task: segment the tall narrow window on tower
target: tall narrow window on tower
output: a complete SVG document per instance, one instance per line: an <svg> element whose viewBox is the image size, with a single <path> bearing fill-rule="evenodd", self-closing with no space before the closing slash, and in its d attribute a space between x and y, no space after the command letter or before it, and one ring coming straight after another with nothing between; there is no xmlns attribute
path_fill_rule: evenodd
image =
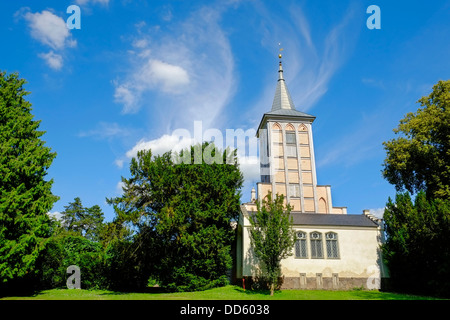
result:
<svg viewBox="0 0 450 320"><path fill-rule="evenodd" d="M294 146L296 142L295 135L295 131L286 131L286 144L294 144Z"/></svg>
<svg viewBox="0 0 450 320"><path fill-rule="evenodd" d="M289 186L289 196L292 197L300 197L300 189L298 184L292 184L290 185Z"/></svg>

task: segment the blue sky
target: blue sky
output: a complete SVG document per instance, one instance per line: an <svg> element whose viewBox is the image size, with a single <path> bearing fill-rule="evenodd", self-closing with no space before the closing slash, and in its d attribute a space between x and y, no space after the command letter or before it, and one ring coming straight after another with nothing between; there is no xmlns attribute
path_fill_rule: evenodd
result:
<svg viewBox="0 0 450 320"><path fill-rule="evenodd" d="M332 186L333 206L347 206L350 214L360 214L364 208L378 213L395 191L381 176L382 163L386 155L381 142L394 138L393 130L406 113L418 110L417 100L430 92L436 81L450 79L450 1L364 1L194 1L118 0L26 1L17 0L0 2L0 70L18 73L29 82L26 86L36 119L42 120L41 129L47 131L43 138L57 155L47 176L54 179L53 192L61 198L51 212L60 212L76 197L80 197L85 206L101 205L107 221L115 214L104 198L119 196L121 176L129 176L128 162L139 147L151 147L157 154L177 145L172 135L175 129L183 128L193 132L193 121L202 121L202 128L233 129L256 129L263 114L271 108L277 77L279 42L283 49L284 76L297 109L316 116L313 128L318 183ZM257 165L242 164L246 179L242 201L249 201L251 188L259 179ZM369 30L366 25L368 6L375 4L381 8L381 29ZM66 20L71 16L65 11L73 3L81 8L81 29L67 29Z"/></svg>

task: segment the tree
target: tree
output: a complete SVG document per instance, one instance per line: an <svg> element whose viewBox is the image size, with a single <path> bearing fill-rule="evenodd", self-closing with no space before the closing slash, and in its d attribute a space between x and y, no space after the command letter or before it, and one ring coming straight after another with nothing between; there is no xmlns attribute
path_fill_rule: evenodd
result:
<svg viewBox="0 0 450 320"><path fill-rule="evenodd" d="M402 134L402 136L383 143L387 154L384 164L383 176L400 191L406 190L413 194L421 190L426 191L428 197L450 199L450 80L438 82L433 88L432 93L427 97L423 97L419 101L422 107L415 113L408 113L405 118L401 120L399 126L393 131L397 134Z"/></svg>
<svg viewBox="0 0 450 320"><path fill-rule="evenodd" d="M293 221L290 213L292 209L290 205L284 206L284 194L278 195L273 200L270 191L266 198L262 200L262 204L257 201L257 212L249 215L250 226L250 237L253 250L260 263L260 269L265 277L270 289L270 295L273 295L275 287L281 275L281 260L286 258L292 254L292 249L295 242L294 232L292 228Z"/></svg>
<svg viewBox="0 0 450 320"><path fill-rule="evenodd" d="M101 209L97 204L89 208L83 206L80 198L77 197L65 207L65 211L61 212L62 216L62 227L67 231L73 232L90 240L95 241L99 240L101 230L103 226L104 215Z"/></svg>
<svg viewBox="0 0 450 320"><path fill-rule="evenodd" d="M418 100L423 108L419 108L416 113L408 113L393 132L402 136L384 143L387 156L384 162L383 175L398 191L395 203L389 198L384 215L386 226L387 241L382 247L383 255L390 270L391 280L395 289L419 293L435 293L449 295L450 289L445 280L449 278L450 247L447 242L450 235L450 81L438 81L430 95ZM414 204L411 198L411 194L415 194Z"/></svg>
<svg viewBox="0 0 450 320"><path fill-rule="evenodd" d="M384 215L386 230L388 236L386 242L382 245L383 256L389 268L392 285L395 290L419 294L436 294L450 297L450 285L447 280L450 276L450 246L448 240L450 236L450 201L441 199L428 199L422 190L417 195L413 203L409 193L398 193L394 202L389 198Z"/></svg>
<svg viewBox="0 0 450 320"><path fill-rule="evenodd" d="M205 143L184 150L175 156L170 152L157 156L153 156L151 150L138 152L137 157L132 159L130 166L131 178L127 179L122 177L124 194L120 197L106 200L114 206L117 223L128 224L135 232L133 239L136 265L141 274L145 274L147 279L151 276L157 279L161 285L171 290L198 290L225 284L227 279L226 275L232 264L231 249L235 234L230 222L238 220L240 200L240 190L244 180L238 166L236 152L220 151L213 144ZM198 153L208 155L216 159L223 159L222 163L206 161L198 161ZM185 159L181 163L173 159Z"/></svg>
<svg viewBox="0 0 450 320"><path fill-rule="evenodd" d="M48 289L60 287L66 287L67 273L67 268L72 265L78 266L81 271L81 284L83 289L92 289L107 288L108 283L107 278L109 276L108 271L106 257L104 248L99 242L95 242L77 234L67 233L56 233L51 237L37 263L39 267L37 271L39 289Z"/></svg>
<svg viewBox="0 0 450 320"><path fill-rule="evenodd" d="M45 181L47 171L56 155L47 147L41 137L46 132L38 130L40 121L33 120L31 104L24 98L28 93L23 87L26 81L18 78L18 74L7 74L0 71L0 283L4 283L14 279L23 279L34 274L36 261L52 232L52 226L48 214L58 197L52 194L51 189L53 180Z"/></svg>
<svg viewBox="0 0 450 320"><path fill-rule="evenodd" d="M114 229L110 225L106 226L103 222L103 212L97 204L89 208L83 206L80 198L76 197L73 202L69 202L65 209L61 214L61 219L55 221L56 227L43 252L37 263L38 275L39 280L38 283L40 289L45 289L65 286L67 277L66 269L71 265L76 265L81 269L82 275L82 287L86 289L99 288L106 288L108 284L108 244L103 243L103 240L111 239L116 233Z"/></svg>

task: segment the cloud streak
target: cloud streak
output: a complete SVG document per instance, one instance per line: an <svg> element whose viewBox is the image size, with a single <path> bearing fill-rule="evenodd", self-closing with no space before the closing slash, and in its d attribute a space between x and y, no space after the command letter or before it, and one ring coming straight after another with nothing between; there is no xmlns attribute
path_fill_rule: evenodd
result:
<svg viewBox="0 0 450 320"><path fill-rule="evenodd" d="M110 0L76 0L75 3L79 5L86 5L90 3L98 3L102 5L108 5Z"/></svg>
<svg viewBox="0 0 450 320"><path fill-rule="evenodd" d="M212 125L234 93L234 63L229 41L219 25L221 10L205 7L193 13L184 21L171 23L169 27L163 30L157 26L148 27L145 23L138 24L136 33L132 38L132 46L129 51L128 62L130 66L129 71L120 79L113 82L115 89L114 97L116 102L122 105L123 114L139 112L141 108L164 108L162 123L171 123L172 128L185 127L192 124L194 120L202 121L207 128Z"/></svg>
<svg viewBox="0 0 450 320"><path fill-rule="evenodd" d="M286 15L277 15L267 10L262 3L255 2L255 8L261 17L263 28L265 32L262 43L271 52L277 52L276 45L280 42L283 49L283 62L285 69L284 75L297 110L307 111L313 107L328 90L328 84L337 71L347 60L359 34L358 28L354 28L356 10L352 5L345 11L341 19L330 29L324 33L313 32L310 26L310 22L301 7L294 5L290 7ZM267 86L264 94L254 109L266 111L272 100L274 92L274 85L272 80Z"/></svg>
<svg viewBox="0 0 450 320"><path fill-rule="evenodd" d="M126 128L122 127L117 123L100 122L95 129L90 130L86 131L82 131L77 135L80 137L94 137L100 139L122 138L127 137L131 135L131 130Z"/></svg>
<svg viewBox="0 0 450 320"><path fill-rule="evenodd" d="M196 120L202 121L204 129L221 126L218 117L234 96L237 77L234 73L234 60L229 39L218 23L221 17L221 10L204 7L191 15L187 20L173 24L164 31L158 26L148 27L144 22L137 25L135 34L130 41L132 45L128 57L130 66L129 71L121 79L114 82L116 102L122 105L122 113L137 113L144 107L158 109L164 105L164 113L160 122L165 124L165 134L155 139L142 138L125 154L128 159L135 155L138 150L151 148L158 154L180 146L180 141L169 133L176 128L186 128ZM306 15L299 6L293 6L287 11L289 16L283 18L272 12L268 11L262 3L254 3L256 16L262 21L262 46L273 52L277 52L276 43L282 42L286 53L282 60L286 66L286 77L292 95L298 110L306 111L314 106L327 91L329 81L347 58L357 34L351 30L354 10L350 7L339 21L324 36L313 33ZM276 80L272 79L262 91L262 99L246 112L252 117L242 116L252 121L259 121L259 116L255 118L255 114L262 114L272 102ZM242 160L241 167L247 180L259 181L259 171L258 158Z"/></svg>

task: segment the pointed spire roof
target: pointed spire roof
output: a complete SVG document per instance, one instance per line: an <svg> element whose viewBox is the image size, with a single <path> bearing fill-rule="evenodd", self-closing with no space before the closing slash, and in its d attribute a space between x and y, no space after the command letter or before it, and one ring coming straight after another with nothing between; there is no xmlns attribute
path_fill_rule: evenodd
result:
<svg viewBox="0 0 450 320"><path fill-rule="evenodd" d="M301 119L302 121L306 121L313 122L316 117L306 113L296 110L283 76L283 69L281 59L281 53L278 58L280 58L278 74L278 80L274 98L271 111L265 113L262 119L258 128L258 131L264 124L268 119ZM257 137L259 134L257 132Z"/></svg>
<svg viewBox="0 0 450 320"><path fill-rule="evenodd" d="M271 111L274 111L282 109L287 110L295 110L295 107L284 79L283 76L283 72L282 63L280 60L279 65L279 69L278 73L279 73L278 81L273 102Z"/></svg>
<svg viewBox="0 0 450 320"><path fill-rule="evenodd" d="M306 113L296 110L283 76L283 70L281 58L282 58L281 54L279 55L280 61L279 60L278 80L277 85L271 111L264 114L267 115L294 116L308 118L314 121L315 117Z"/></svg>

